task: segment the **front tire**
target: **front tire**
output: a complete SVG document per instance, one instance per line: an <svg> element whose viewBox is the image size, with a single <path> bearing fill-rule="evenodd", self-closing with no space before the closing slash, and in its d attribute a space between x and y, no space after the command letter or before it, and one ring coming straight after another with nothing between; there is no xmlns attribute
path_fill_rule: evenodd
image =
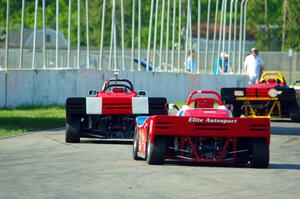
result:
<svg viewBox="0 0 300 199"><path fill-rule="evenodd" d="M267 168L269 165L269 146L266 142L265 140L261 139L256 139L258 140L253 140L252 147L252 161L251 161L253 169L254 168Z"/></svg>
<svg viewBox="0 0 300 199"><path fill-rule="evenodd" d="M147 148L147 159L148 164L153 165L161 165L164 163L166 151L167 141L166 143L166 138L164 137L159 136L155 137L155 139L153 143L150 143L150 137L148 133Z"/></svg>
<svg viewBox="0 0 300 199"><path fill-rule="evenodd" d="M66 126L66 130L65 139L66 143L79 143L80 141L80 119L79 117L77 118L75 120L75 118L69 123L67 122Z"/></svg>
<svg viewBox="0 0 300 199"><path fill-rule="evenodd" d="M135 128L134 135L133 147L132 151L132 155L134 160L141 160L141 159L138 155L139 139L138 131L137 128Z"/></svg>

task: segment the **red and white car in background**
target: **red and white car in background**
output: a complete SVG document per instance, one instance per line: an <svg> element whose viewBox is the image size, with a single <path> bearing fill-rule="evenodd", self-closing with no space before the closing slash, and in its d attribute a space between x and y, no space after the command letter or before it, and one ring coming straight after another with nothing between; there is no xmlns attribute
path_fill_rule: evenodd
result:
<svg viewBox="0 0 300 199"><path fill-rule="evenodd" d="M66 100L66 128L65 141L68 143L78 143L81 137L106 139L109 138L122 138L127 139L133 137L135 122L135 118L140 115L154 115L167 114L167 102L166 98L158 97L147 97L146 91L141 91L137 93L134 89L132 83L126 79L119 79L116 77L115 79L111 79L105 82L102 89L98 92L94 90L89 91L89 97L71 97Z"/></svg>

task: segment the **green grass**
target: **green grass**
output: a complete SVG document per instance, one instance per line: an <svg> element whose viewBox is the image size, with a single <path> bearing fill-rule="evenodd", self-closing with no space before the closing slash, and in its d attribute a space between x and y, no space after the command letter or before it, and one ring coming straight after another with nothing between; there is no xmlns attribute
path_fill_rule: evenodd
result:
<svg viewBox="0 0 300 199"><path fill-rule="evenodd" d="M174 103L180 108L184 105L186 104L186 102L180 101Z"/></svg>
<svg viewBox="0 0 300 199"><path fill-rule="evenodd" d="M40 130L52 128L61 127L65 125L65 108L61 106L51 106L47 107L37 106L24 106L13 109L7 108L0 108L0 136L16 135Z"/></svg>

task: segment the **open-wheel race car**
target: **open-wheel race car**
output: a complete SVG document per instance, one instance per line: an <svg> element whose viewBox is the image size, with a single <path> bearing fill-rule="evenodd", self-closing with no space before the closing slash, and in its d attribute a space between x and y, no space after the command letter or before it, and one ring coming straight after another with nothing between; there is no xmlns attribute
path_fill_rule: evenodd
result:
<svg viewBox="0 0 300 199"><path fill-rule="evenodd" d="M238 164L249 164L256 168L267 168L269 163L270 125L270 118L246 118L232 117L231 111L226 108L223 104L220 95L214 91L194 91L190 94L186 104L174 115L140 116L136 118L136 124L132 154L134 160L144 159L150 164L162 164L167 160L183 161L188 162ZM202 97L203 94L211 97Z"/></svg>
<svg viewBox="0 0 300 199"><path fill-rule="evenodd" d="M167 114L167 102L166 98L156 97L146 97L146 91L135 92L132 83L126 79L119 79L116 77L115 79L111 79L105 82L101 91L98 92L94 90L89 91L89 97L74 97L66 99L66 128L65 141L68 143L75 143L79 142L81 137L94 138L120 138L129 139L133 137L135 122L135 118L140 115L156 115Z"/></svg>
<svg viewBox="0 0 300 199"><path fill-rule="evenodd" d="M224 104L231 104L233 107L233 115L238 116L243 115L247 117L271 117L290 118L294 121L300 121L300 103L297 103L298 100L300 102L299 90L298 91L294 88L287 85L285 80L283 76L280 72L265 72L261 77L260 81L256 84L250 86L246 88L221 88L221 96Z"/></svg>

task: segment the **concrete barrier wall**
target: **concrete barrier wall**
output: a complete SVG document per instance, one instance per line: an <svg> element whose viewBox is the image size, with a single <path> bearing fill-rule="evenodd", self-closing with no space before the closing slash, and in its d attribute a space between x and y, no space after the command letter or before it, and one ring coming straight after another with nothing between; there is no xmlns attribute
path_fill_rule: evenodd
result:
<svg viewBox="0 0 300 199"><path fill-rule="evenodd" d="M104 81L113 77L113 72L94 70L30 70L26 71L17 70L8 72L8 88L7 105L12 107L27 104L64 104L67 97L87 96L88 90L93 89L100 90ZM163 96L167 97L169 102L178 101L185 101L190 91L200 89L206 89L215 90L219 92L222 87L245 87L247 84L247 78L243 75L209 75L205 74L197 75L188 74L166 73L136 72L120 71L119 76L121 78L127 78L133 82L136 90L147 90L149 96ZM4 106L4 72L0 72L0 106Z"/></svg>

